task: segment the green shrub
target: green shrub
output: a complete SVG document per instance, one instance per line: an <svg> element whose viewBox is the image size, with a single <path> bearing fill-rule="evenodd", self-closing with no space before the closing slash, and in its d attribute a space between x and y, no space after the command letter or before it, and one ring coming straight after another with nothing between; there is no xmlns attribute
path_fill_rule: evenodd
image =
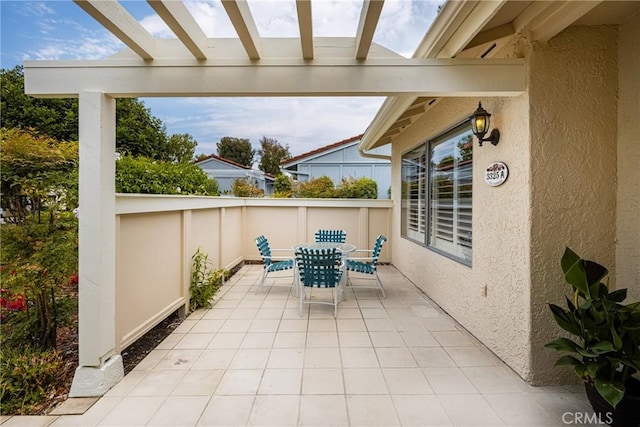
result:
<svg viewBox="0 0 640 427"><path fill-rule="evenodd" d="M59 354L54 350L37 351L29 347L19 348L3 347L0 351L0 410L2 414L30 414L37 411L38 407L45 399L56 391L63 384L58 384L61 378L60 371L63 367L63 363Z"/></svg>
<svg viewBox="0 0 640 427"><path fill-rule="evenodd" d="M274 192L277 194L282 194L291 193L292 189L292 182L291 178L285 175L281 174L281 175L276 176L274 184ZM279 196L282 197L284 196Z"/></svg>
<svg viewBox="0 0 640 427"><path fill-rule="evenodd" d="M194 164L186 163L177 164L159 161L141 157L122 156L116 163L116 191L123 193L158 194L187 194L213 196L219 195L219 188L217 182L211 178L200 168Z"/></svg>
<svg viewBox="0 0 640 427"><path fill-rule="evenodd" d="M192 259L192 264L190 288L190 310L194 310L205 307L210 307L212 298L222 285L223 281L229 277L229 272L222 269L214 269L213 264L208 258L208 254L202 252L199 247Z"/></svg>
<svg viewBox="0 0 640 427"><path fill-rule="evenodd" d="M321 176L323 177L316 178L309 181L299 183L295 196L301 198L331 198L336 197L336 195L333 181L327 176Z"/></svg>
<svg viewBox="0 0 640 427"><path fill-rule="evenodd" d="M72 313L76 310L76 299L68 295L76 290L72 288L77 284L78 254L77 219L70 213L62 212L57 215L55 223L25 222L21 224L6 224L2 226L2 249L1 260L3 271L0 281L3 292L2 298L5 309L2 313L2 344L17 347L25 344L43 349L56 348L56 335L58 326L64 326L70 323ZM11 301L16 308L8 311L7 306Z"/></svg>
<svg viewBox="0 0 640 427"><path fill-rule="evenodd" d="M260 197L264 196L264 191L258 188L257 185L250 183L247 178L238 178L232 182L231 186L231 190L232 194L236 197Z"/></svg>
<svg viewBox="0 0 640 427"><path fill-rule="evenodd" d="M375 199L377 199L378 190L377 189L377 183L372 179L366 177L362 177L357 179L351 177L347 178L344 178L336 190L336 197L345 198Z"/></svg>

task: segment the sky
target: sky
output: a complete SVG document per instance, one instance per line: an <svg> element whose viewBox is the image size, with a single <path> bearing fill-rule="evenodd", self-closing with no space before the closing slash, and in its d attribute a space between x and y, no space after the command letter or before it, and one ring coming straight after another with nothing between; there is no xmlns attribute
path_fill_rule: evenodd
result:
<svg viewBox="0 0 640 427"><path fill-rule="evenodd" d="M189 133L198 141L197 154L216 154L216 144L225 136L248 138L255 148L259 148L259 139L264 136L278 140L281 144L288 145L293 156L363 133L373 119L384 99L380 97L264 97L260 98L141 98L152 114L164 121L168 133ZM0 64L5 70L23 64L23 60L58 60L103 59L122 49L124 45L70 0L42 1L14 1L0 0ZM386 0L373 41L406 57L411 56L436 14L438 2L422 0ZM314 37L355 37L363 0L312 0L312 9ZM249 6L261 37L299 37L295 0L249 0ZM208 37L237 37L219 0L186 0L185 4ZM175 37L145 0L119 2L154 36L159 38Z"/></svg>

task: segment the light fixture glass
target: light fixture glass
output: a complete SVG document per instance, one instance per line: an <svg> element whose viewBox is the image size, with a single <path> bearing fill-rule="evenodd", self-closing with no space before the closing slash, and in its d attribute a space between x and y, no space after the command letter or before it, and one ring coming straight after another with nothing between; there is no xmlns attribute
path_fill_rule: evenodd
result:
<svg viewBox="0 0 640 427"><path fill-rule="evenodd" d="M498 144L500 135L498 130L494 129L490 134L488 138L484 138L490 126L490 120L491 114L482 108L481 102L479 102L478 108L471 117L471 123L472 131L479 141L479 146L482 146L483 141L490 141L494 145Z"/></svg>

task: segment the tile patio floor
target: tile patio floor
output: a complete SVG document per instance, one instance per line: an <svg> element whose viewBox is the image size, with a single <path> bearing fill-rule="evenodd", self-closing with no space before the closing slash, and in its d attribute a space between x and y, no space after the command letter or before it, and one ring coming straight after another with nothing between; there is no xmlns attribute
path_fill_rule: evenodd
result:
<svg viewBox="0 0 640 427"><path fill-rule="evenodd" d="M590 410L580 387L530 387L490 352L432 303L409 281L391 266L382 266L380 274L388 293L382 301L374 290L349 291L346 301L340 303L336 320L330 306L312 305L300 318L296 299L288 288L276 287L253 292L261 273L261 265L246 265L221 289L213 309L196 311L118 384L82 415L9 418L1 426L105 426L284 426L563 426L563 413L566 421L576 424L572 414Z"/></svg>

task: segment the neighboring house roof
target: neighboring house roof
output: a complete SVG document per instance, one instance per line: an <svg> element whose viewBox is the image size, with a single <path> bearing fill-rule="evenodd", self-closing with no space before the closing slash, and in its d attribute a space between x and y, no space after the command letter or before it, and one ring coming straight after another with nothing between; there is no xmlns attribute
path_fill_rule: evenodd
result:
<svg viewBox="0 0 640 427"><path fill-rule="evenodd" d="M197 165L199 165L213 159L227 164L235 167L247 170L256 170L251 167L238 163L232 160L227 159L214 154L212 154L198 161L194 162ZM257 170L264 174L265 178L271 180L275 180L275 176L271 174L262 172L263 171Z"/></svg>
<svg viewBox="0 0 640 427"><path fill-rule="evenodd" d="M360 141L362 134L340 141L310 151L293 157L281 163L281 166L290 166L294 164L301 163L302 161L317 157L318 156L338 149L353 143Z"/></svg>

